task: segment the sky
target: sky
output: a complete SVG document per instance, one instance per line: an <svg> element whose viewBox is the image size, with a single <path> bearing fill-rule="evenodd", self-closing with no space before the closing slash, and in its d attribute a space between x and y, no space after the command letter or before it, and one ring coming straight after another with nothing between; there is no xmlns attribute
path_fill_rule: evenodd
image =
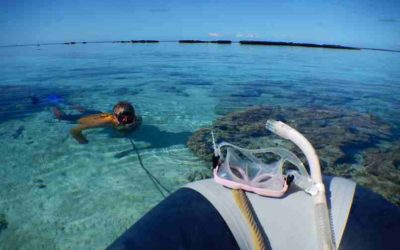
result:
<svg viewBox="0 0 400 250"><path fill-rule="evenodd" d="M95 41L145 39L168 40L191 39L213 40L217 39L240 40L259 40L315 43L391 49L400 49L400 0L335 0L183 0L179 1L175 0L113 0L109 1L95 0L0 0L0 45L25 44L76 41Z"/></svg>

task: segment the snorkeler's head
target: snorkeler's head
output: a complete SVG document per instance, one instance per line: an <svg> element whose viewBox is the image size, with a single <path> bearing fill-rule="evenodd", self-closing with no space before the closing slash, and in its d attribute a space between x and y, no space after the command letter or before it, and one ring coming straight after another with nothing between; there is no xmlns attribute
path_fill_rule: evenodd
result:
<svg viewBox="0 0 400 250"><path fill-rule="evenodd" d="M123 101L121 101L116 104L113 109L113 113L116 118L120 124L125 125L134 123L136 120L135 110L133 106L129 102Z"/></svg>

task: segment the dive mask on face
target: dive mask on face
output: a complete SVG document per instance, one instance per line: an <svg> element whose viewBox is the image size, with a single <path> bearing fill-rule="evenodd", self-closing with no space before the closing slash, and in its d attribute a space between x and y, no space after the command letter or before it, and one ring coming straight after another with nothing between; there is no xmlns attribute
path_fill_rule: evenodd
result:
<svg viewBox="0 0 400 250"><path fill-rule="evenodd" d="M115 115L118 121L121 125L125 125L133 123L135 119L134 118L134 114L131 113L133 112L128 111L124 111L120 113Z"/></svg>

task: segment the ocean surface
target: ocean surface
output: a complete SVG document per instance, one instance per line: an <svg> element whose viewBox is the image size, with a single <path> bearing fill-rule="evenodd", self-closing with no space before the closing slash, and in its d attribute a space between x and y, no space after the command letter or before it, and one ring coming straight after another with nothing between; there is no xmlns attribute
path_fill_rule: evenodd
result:
<svg viewBox="0 0 400 250"><path fill-rule="evenodd" d="M93 129L85 132L90 144L80 145L68 134L74 123L56 120L51 109L56 106L69 114L79 114L79 107L101 112L110 112L114 104L122 99L132 102L143 120L143 126L128 137L134 140L142 159L143 165L172 192L188 182L188 176L195 171L206 168L209 164L196 157L185 145L191 134L202 127L208 126L219 117L233 111L259 105L299 107L338 108L372 115L390 125L397 135L400 127L400 54L387 52L255 46L200 44L161 43L157 44L90 44L0 48L0 219L6 220L0 228L0 249L103 249L145 213L163 199L140 165L129 139L109 129Z"/></svg>

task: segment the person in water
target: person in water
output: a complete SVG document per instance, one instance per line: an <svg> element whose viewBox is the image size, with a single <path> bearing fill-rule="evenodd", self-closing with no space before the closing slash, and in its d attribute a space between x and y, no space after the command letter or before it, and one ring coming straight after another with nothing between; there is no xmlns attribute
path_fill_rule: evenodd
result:
<svg viewBox="0 0 400 250"><path fill-rule="evenodd" d="M135 110L131 103L123 101L116 104L113 109L113 113L100 113L88 115L80 118L77 121L79 125L71 129L70 133L79 143L84 144L88 143L87 139L82 133L82 131L90 128L111 127L121 132L129 132L135 129L139 126L141 122L141 118L136 115ZM71 121L74 118L76 118L76 115L68 115L64 113L57 108L53 108L53 112L58 119ZM83 110L80 112L84 113Z"/></svg>

